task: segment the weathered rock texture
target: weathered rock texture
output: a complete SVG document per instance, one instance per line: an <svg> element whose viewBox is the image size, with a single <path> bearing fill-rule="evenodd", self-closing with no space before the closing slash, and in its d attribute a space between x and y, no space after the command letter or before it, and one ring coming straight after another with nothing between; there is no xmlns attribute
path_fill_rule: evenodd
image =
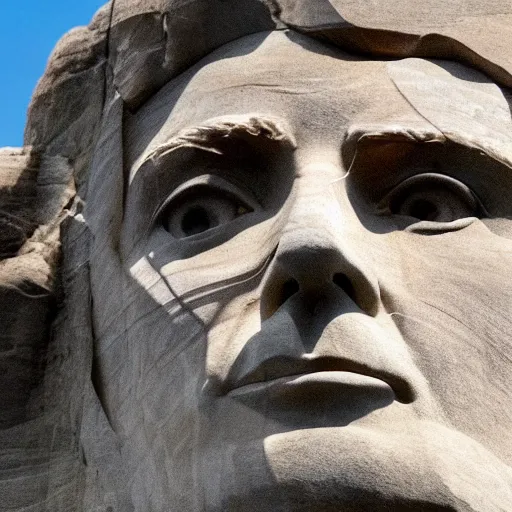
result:
<svg viewBox="0 0 512 512"><path fill-rule="evenodd" d="M495 512L512 510L512 260L512 52L512 5L506 0L407 1L301 0L114 0L99 11L88 27L73 29L58 44L36 89L28 113L24 148L0 151L0 510L25 512L443 510Z"/></svg>

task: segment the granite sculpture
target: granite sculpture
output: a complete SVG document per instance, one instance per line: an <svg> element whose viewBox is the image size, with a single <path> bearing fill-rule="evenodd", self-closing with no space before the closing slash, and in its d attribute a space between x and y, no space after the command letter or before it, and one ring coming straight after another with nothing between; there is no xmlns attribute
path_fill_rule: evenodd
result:
<svg viewBox="0 0 512 512"><path fill-rule="evenodd" d="M114 0L101 9L88 27L74 29L59 42L35 91L28 115L24 148L0 151L0 290L1 294L0 509L8 511L108 512L415 511L512 511L512 113L512 6L503 0L404 1L296 0Z"/></svg>

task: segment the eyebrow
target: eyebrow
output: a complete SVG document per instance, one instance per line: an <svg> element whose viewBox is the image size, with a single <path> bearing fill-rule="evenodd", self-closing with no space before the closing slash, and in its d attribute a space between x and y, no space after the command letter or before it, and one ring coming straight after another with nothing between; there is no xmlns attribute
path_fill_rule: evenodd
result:
<svg viewBox="0 0 512 512"><path fill-rule="evenodd" d="M200 125L185 128L167 141L152 148L137 167L134 174L148 161L157 164L170 153L183 148L193 148L221 155L223 154L222 146L228 141L252 138L264 139L283 144L292 148L296 148L296 142L292 132L286 121L278 117L253 114L254 115L235 115L216 117L208 120Z"/></svg>
<svg viewBox="0 0 512 512"><path fill-rule="evenodd" d="M364 140L380 140L399 139L410 142L446 142L446 136L434 126L430 128L408 127L396 123L387 125L386 124L364 125L357 125L350 128L347 132L345 142L352 143L358 143Z"/></svg>

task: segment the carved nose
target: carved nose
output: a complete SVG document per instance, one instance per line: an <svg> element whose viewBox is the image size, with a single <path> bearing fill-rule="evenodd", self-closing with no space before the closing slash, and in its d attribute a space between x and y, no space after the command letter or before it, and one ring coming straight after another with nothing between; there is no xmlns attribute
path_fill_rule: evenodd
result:
<svg viewBox="0 0 512 512"><path fill-rule="evenodd" d="M301 287L296 279L290 278L280 287L276 282L273 286L274 290L267 299L268 307L264 317L268 318L283 304L294 295L300 291L301 291ZM345 293L353 302L357 303L354 287L349 277L342 273L335 273L332 279L332 283L342 289ZM321 294L323 287L319 286L314 289L315 293L314 296L322 295ZM313 296L310 292L308 297L313 298Z"/></svg>
<svg viewBox="0 0 512 512"><path fill-rule="evenodd" d="M373 316L378 312L380 295L376 278L362 259L357 257L357 248L343 244L330 235L327 229L310 229L292 231L284 234L264 281L261 299L262 319L269 318L289 299L299 292L304 300L313 304L329 292L329 288L336 287L344 292L341 296L346 297L352 311L354 304L366 314Z"/></svg>

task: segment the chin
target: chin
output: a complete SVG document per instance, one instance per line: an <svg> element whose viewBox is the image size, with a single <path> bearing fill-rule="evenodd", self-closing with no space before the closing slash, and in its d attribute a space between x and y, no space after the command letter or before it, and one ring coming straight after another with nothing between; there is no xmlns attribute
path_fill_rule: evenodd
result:
<svg viewBox="0 0 512 512"><path fill-rule="evenodd" d="M512 470L480 444L461 433L429 421L418 421L392 428L373 427L372 425L296 431L269 437L264 442L265 452L276 478L290 502L290 510L343 510L371 510L375 511L402 510L440 510L503 511L512 509Z"/></svg>
<svg viewBox="0 0 512 512"><path fill-rule="evenodd" d="M453 511L500 512L512 510L512 470L482 445L461 433L431 421L398 422L388 428L371 421L340 427L299 429L270 435L231 450L225 461L230 466L228 478L231 488L220 501L213 500L207 511L302 511L306 512L327 511Z"/></svg>

